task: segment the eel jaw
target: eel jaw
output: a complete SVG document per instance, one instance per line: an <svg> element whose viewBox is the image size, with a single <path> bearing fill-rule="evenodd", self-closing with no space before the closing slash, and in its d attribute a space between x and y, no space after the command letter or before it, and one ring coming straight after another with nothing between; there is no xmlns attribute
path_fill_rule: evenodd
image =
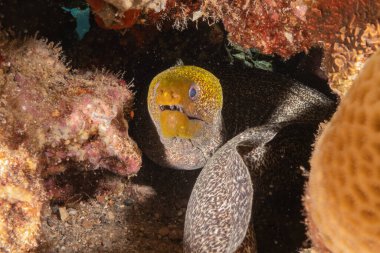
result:
<svg viewBox="0 0 380 253"><path fill-rule="evenodd" d="M189 120L198 120L203 122L205 121L200 118L190 115L184 110L183 106L179 105L159 105L160 111L162 112L167 110L170 111L178 111L186 115Z"/></svg>
<svg viewBox="0 0 380 253"><path fill-rule="evenodd" d="M179 105L159 105L159 119L157 128L161 137L172 139L171 138L189 139L198 138L204 134L203 130L206 124L206 122L200 118L189 115L183 107Z"/></svg>

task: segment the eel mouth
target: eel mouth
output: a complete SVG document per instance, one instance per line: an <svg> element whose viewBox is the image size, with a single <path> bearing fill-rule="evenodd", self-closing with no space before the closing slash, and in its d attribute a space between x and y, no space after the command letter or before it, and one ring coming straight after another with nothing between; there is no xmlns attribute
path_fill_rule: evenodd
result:
<svg viewBox="0 0 380 253"><path fill-rule="evenodd" d="M160 110L161 112L166 111L177 111L186 115L189 120L196 120L203 121L202 119L188 114L184 109L183 106L179 105L159 105Z"/></svg>

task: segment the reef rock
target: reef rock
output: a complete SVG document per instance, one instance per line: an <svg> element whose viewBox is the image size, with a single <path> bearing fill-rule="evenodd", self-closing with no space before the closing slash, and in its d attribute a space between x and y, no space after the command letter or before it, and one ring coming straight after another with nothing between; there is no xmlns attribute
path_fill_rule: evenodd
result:
<svg viewBox="0 0 380 253"><path fill-rule="evenodd" d="M42 206L45 199L45 192L41 180L37 171L37 159L31 156L27 151L22 148L15 150L10 149L0 142L0 252L6 253L11 252L13 253L24 252L37 246L37 240L40 229L40 215Z"/></svg>
<svg viewBox="0 0 380 253"><path fill-rule="evenodd" d="M136 24L152 24L161 27L163 21L167 19L174 20L173 28L181 29L185 28L189 19L198 18L202 16L199 10L201 5L201 1L184 0L180 1L168 0L143 0L139 1L123 0L87 0L95 15L97 23L103 28L116 30L129 28Z"/></svg>
<svg viewBox="0 0 380 253"><path fill-rule="evenodd" d="M349 88L367 58L376 51L380 44L379 15L379 2L375 0L364 0L360 1L352 0L345 1L335 0L320 0L316 1L306 0L255 1L245 0L216 0L194 1L184 0L180 1L162 0L141 1L119 0L88 0L99 24L103 27L111 29L120 29L129 28L136 24L154 24L159 27L165 19L174 20L173 27L183 29L189 20L195 21L201 19L215 21L222 21L226 30L229 34L230 41L246 48L257 48L264 54L276 54L286 59L299 52L306 52L313 47L323 47L325 54L322 67L328 78L330 86L338 95L343 96Z"/></svg>
<svg viewBox="0 0 380 253"><path fill-rule="evenodd" d="M69 166L84 170L106 169L123 176L135 175L141 167L141 155L136 143L128 136L128 124L123 115L132 109L133 94L126 83L113 75L97 71L81 73L71 70L63 63L60 48L37 39L13 40L5 33L0 33L0 209L0 252L24 252L35 246L39 228L39 214L45 194L40 181L44 178L64 172Z"/></svg>
<svg viewBox="0 0 380 253"><path fill-rule="evenodd" d="M246 48L256 48L265 54L277 54L284 58L288 58L297 53L307 51L312 47L317 46L324 48L325 56L322 64L332 89L340 95L344 95L365 61L380 46L380 37L378 19L379 3L375 0L366 0L360 1L350 0L346 1L334 0L330 1L324 0L312 1L308 0L252 1L241 0L227 1L205 0L202 8L204 13L208 13L208 16L215 16L222 21L229 34L230 41Z"/></svg>

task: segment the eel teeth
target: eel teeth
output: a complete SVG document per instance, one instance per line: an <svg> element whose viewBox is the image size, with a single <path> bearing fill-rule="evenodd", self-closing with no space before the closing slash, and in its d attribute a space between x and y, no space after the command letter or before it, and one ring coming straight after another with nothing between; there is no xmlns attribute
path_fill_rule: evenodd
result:
<svg viewBox="0 0 380 253"><path fill-rule="evenodd" d="M167 110L174 111L178 111L182 113L184 112L182 106L176 105L160 105L159 107L161 111Z"/></svg>
<svg viewBox="0 0 380 253"><path fill-rule="evenodd" d="M182 106L178 105L159 105L160 110L163 111L167 110L172 111L178 111L185 114L190 120L199 120L203 121L200 118L194 117L190 115L187 114L184 110Z"/></svg>

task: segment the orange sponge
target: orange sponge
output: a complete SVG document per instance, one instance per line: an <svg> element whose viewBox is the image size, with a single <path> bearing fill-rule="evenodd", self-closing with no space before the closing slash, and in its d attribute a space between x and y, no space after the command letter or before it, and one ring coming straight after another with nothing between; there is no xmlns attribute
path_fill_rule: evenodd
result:
<svg viewBox="0 0 380 253"><path fill-rule="evenodd" d="M380 52L378 51L367 62L346 96L343 99L331 121L326 126L316 144L311 161L311 172L305 198L305 204L308 218L309 232L317 251L321 252L346 253L370 253L380 252Z"/></svg>

